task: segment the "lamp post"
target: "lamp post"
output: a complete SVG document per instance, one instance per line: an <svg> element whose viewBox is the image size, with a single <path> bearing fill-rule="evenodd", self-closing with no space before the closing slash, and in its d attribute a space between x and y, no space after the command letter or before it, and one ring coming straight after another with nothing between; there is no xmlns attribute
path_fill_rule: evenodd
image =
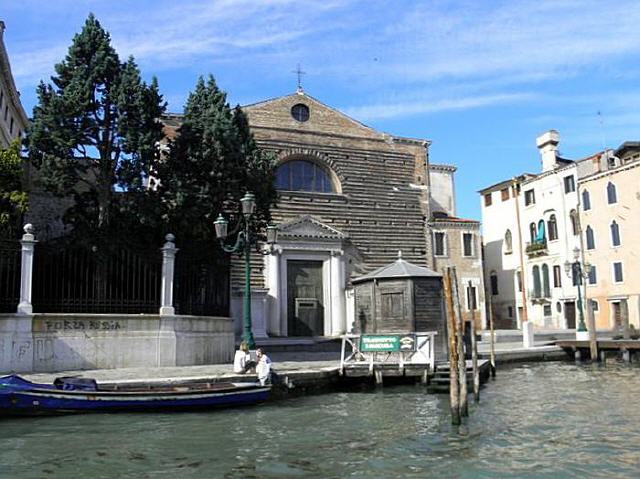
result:
<svg viewBox="0 0 640 479"><path fill-rule="evenodd" d="M584 315L584 310L583 310L581 289L582 281L588 277L591 266L588 264L582 264L580 261L580 252L579 248L574 248L573 252L574 260L573 262L566 261L564 264L566 275L574 280L577 278L576 284L578 293L577 300L577 305L579 317L579 321L576 330L577 335L587 332Z"/></svg>
<svg viewBox="0 0 640 479"><path fill-rule="evenodd" d="M252 331L251 308L251 289L250 280L251 272L250 255L252 245L257 245L257 237L251 235L251 227L256 204L254 194L247 192L240 201L242 210L242 216L239 221L244 223L238 227L243 227L238 234L235 244L231 246L224 244L228 234L228 222L221 213L214 223L216 235L223 250L228 253L239 253L244 255L245 269L245 279L243 305L243 327L242 340L247 343L249 349L255 349L255 344ZM275 244L277 240L277 227L273 225L268 225L266 229L267 243L271 246Z"/></svg>

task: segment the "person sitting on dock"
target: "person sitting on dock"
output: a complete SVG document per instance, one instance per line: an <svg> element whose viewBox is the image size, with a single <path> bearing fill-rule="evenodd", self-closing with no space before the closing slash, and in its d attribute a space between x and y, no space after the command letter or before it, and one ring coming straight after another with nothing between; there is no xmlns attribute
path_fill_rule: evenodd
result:
<svg viewBox="0 0 640 479"><path fill-rule="evenodd" d="M259 383L264 386L271 383L271 365L272 363L270 359L264 352L261 348L256 349L257 363L257 367L256 367Z"/></svg>
<svg viewBox="0 0 640 479"><path fill-rule="evenodd" d="M240 344L239 348L235 353L233 369L234 373L240 374L244 374L252 370L255 370L256 362L251 360L251 357L247 343L243 341Z"/></svg>

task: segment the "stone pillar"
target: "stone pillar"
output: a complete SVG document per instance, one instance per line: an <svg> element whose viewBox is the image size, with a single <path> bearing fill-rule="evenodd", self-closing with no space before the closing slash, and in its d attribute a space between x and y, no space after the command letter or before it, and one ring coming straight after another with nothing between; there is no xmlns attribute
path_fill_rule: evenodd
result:
<svg viewBox="0 0 640 479"><path fill-rule="evenodd" d="M523 342L523 348L529 348L534 347L534 339L533 322L530 320L522 322Z"/></svg>
<svg viewBox="0 0 640 479"><path fill-rule="evenodd" d="M161 294L161 305L159 314L165 316L170 316L175 315L175 310L173 306L173 294L175 262L175 255L178 250L174 244L175 237L172 233L165 236L166 241L161 249L163 258L162 269Z"/></svg>
<svg viewBox="0 0 640 479"><path fill-rule="evenodd" d="M336 336L346 333L345 274L344 256L342 251L335 251L331 253L330 266L330 283L331 305L331 335Z"/></svg>
<svg viewBox="0 0 640 479"><path fill-rule="evenodd" d="M24 226L24 233L21 240L22 247L21 266L21 277L20 302L17 309L17 314L29 315L33 313L32 304L32 285L34 248L36 241L33 234L34 228L31 223Z"/></svg>
<svg viewBox="0 0 640 479"><path fill-rule="evenodd" d="M266 322L267 324L267 333L277 336L283 336L283 331L281 325L280 300L281 302L280 281L280 276L281 250L275 249L273 253L266 256L265 281L268 291L268 306Z"/></svg>

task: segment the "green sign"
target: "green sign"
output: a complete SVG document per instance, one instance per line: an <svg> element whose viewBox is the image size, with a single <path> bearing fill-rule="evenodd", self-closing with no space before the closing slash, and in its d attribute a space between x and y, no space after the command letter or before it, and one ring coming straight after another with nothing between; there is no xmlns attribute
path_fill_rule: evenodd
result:
<svg viewBox="0 0 640 479"><path fill-rule="evenodd" d="M410 351L415 351L415 339L414 335L362 335L360 341L360 352L387 352Z"/></svg>

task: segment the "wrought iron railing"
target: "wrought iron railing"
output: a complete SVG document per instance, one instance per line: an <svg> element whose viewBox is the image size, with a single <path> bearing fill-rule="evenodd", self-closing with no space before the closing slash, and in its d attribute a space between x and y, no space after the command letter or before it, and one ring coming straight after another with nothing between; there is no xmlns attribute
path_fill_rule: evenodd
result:
<svg viewBox="0 0 640 479"><path fill-rule="evenodd" d="M18 240L0 240L0 313L15 313L16 311L20 296L21 255L21 246Z"/></svg>
<svg viewBox="0 0 640 479"><path fill-rule="evenodd" d="M176 315L229 316L230 293L229 276L229 262L227 258L190 251L185 248L178 251L175 264L174 297L174 304Z"/></svg>
<svg viewBox="0 0 640 479"><path fill-rule="evenodd" d="M162 261L159 249L137 250L122 246L107 248L90 247L60 243L40 243L35 246L33 280L33 311L43 313L108 313L113 314L158 313L160 304L161 265Z"/></svg>

